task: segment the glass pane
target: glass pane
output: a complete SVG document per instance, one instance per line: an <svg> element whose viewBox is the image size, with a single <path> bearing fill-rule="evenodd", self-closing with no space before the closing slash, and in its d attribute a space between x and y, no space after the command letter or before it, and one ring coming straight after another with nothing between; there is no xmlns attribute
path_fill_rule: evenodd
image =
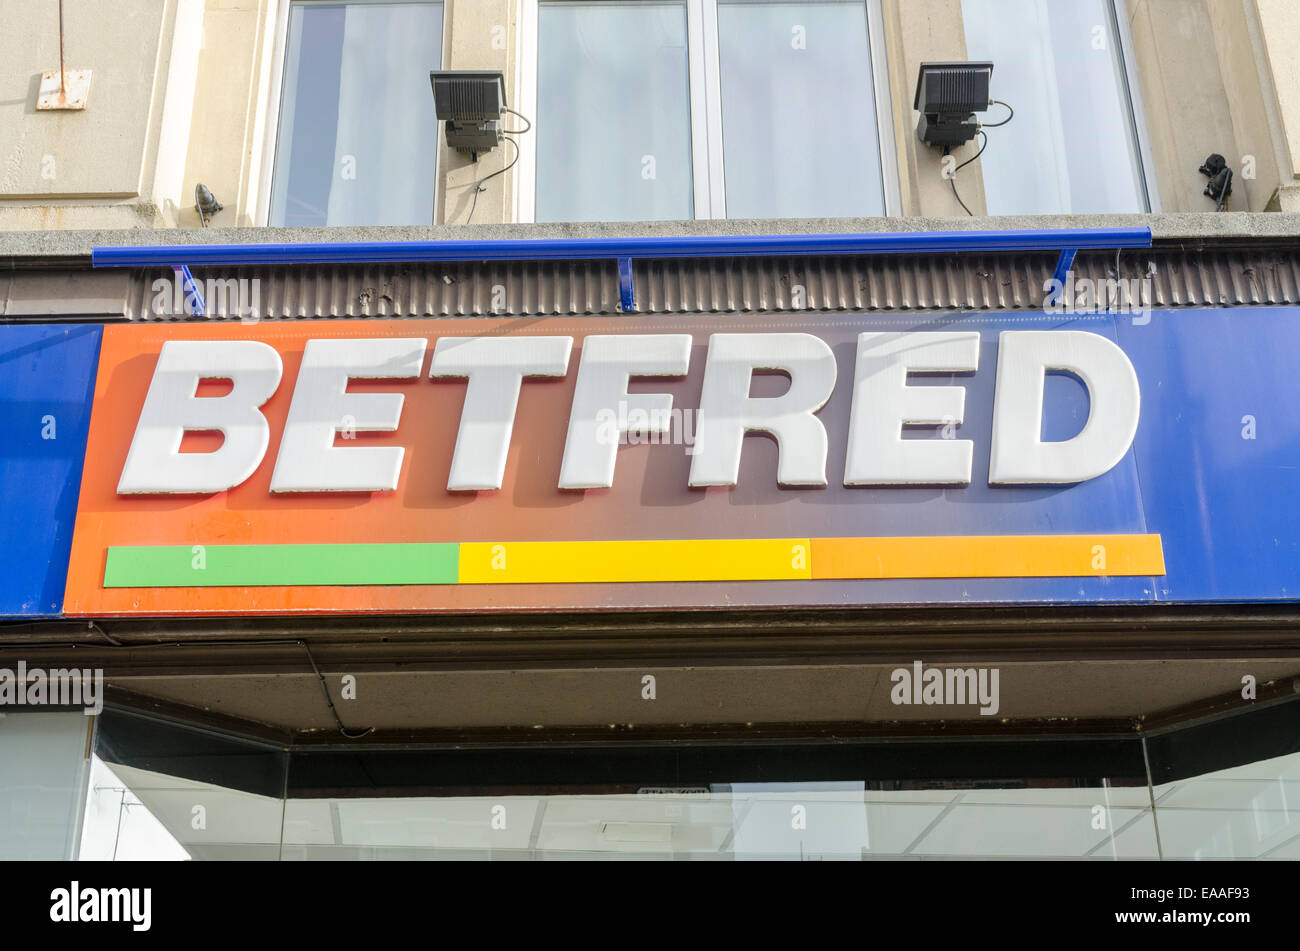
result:
<svg viewBox="0 0 1300 951"><path fill-rule="evenodd" d="M690 114L686 8L683 2L646 2L576 3L543 3L539 9L536 221L690 219L693 215Z"/></svg>
<svg viewBox="0 0 1300 951"><path fill-rule="evenodd" d="M1147 787L965 789L960 782L947 789L864 790L862 784L812 782L669 790L646 794L378 798L291 798L286 802L284 860L515 860L806 860L1035 858L1108 860L1158 857Z"/></svg>
<svg viewBox="0 0 1300 951"><path fill-rule="evenodd" d="M64 860L74 857L75 839L85 785L85 753L92 719L80 711L68 712L15 713L11 711L0 713L0 860Z"/></svg>
<svg viewBox="0 0 1300 951"><path fill-rule="evenodd" d="M83 860L275 860L280 858L285 755L270 747L109 710L99 719L79 856Z"/></svg>
<svg viewBox="0 0 1300 951"><path fill-rule="evenodd" d="M295 3L290 10L286 61L269 224L295 226L414 225L431 223L435 190L435 161L438 131L428 73L441 63L442 3L386 2L322 3Z"/></svg>
<svg viewBox="0 0 1300 951"><path fill-rule="evenodd" d="M1194 860L1247 859L1300 859L1300 701L1295 700L1202 726L1159 736L1148 741L1157 817L1164 859Z"/></svg>
<svg viewBox="0 0 1300 951"><path fill-rule="evenodd" d="M1009 102L1016 115L1007 126L988 130L989 144L981 160L989 214L1116 213L1148 211L1109 0L961 0L968 59L993 61L991 97ZM983 119L996 124L1007 114L1002 106L993 105Z"/></svg>
<svg viewBox="0 0 1300 951"><path fill-rule="evenodd" d="M1295 754L1155 786L1157 812L1164 855L1171 859L1300 859L1300 754Z"/></svg>
<svg viewBox="0 0 1300 951"><path fill-rule="evenodd" d="M875 827L879 849L881 827L895 832L906 822L898 816L871 815L873 808L865 782L839 782L737 783L730 786L733 809L731 851L737 860L789 859L797 857L803 860L859 860L872 850L871 831Z"/></svg>
<svg viewBox="0 0 1300 951"><path fill-rule="evenodd" d="M1103 860L1158 858L1159 854L1147 785L1134 776L1126 786L1106 779L1078 785L1047 782L1021 786L996 784L955 792L939 819L908 852L923 857L962 858L1081 858Z"/></svg>
<svg viewBox="0 0 1300 951"><path fill-rule="evenodd" d="M524 859L855 860L881 858L1049 857L1106 860L1159 855L1139 740L1113 741L1060 741L1004 743L884 744L868 742L831 747L744 745L733 747L536 749L374 752L361 759L314 751L292 754L286 804L283 859Z"/></svg>
<svg viewBox="0 0 1300 951"><path fill-rule="evenodd" d="M865 2L755 2L751 0L722 0L718 13L727 218L872 216L885 213Z"/></svg>

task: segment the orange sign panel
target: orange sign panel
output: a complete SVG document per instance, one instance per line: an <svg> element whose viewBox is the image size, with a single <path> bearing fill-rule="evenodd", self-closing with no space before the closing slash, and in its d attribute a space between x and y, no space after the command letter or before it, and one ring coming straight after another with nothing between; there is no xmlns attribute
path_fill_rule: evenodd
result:
<svg viewBox="0 0 1300 951"><path fill-rule="evenodd" d="M985 453L968 488L848 485L856 355L872 322L793 317L761 323L743 317L148 324L105 327L69 570L64 612L79 616L416 612L962 601L961 590L1017 601L1052 596L1024 579L1091 579L1088 583L1132 581L1164 573L1160 541L1119 500L1108 511L1080 499L1096 523L1062 534L1060 500L1048 494L987 504L993 366L975 368L974 337L962 436ZM717 400L728 385L750 416L719 412ZM598 383L620 396L607 406L591 393Z"/></svg>

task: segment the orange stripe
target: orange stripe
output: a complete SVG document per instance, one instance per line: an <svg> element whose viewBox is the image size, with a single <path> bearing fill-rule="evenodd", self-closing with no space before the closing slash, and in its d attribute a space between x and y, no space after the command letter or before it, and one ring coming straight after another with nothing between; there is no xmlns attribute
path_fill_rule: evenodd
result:
<svg viewBox="0 0 1300 951"><path fill-rule="evenodd" d="M820 579L1056 577L1163 575L1165 571L1160 535L1122 535L954 536L854 538L812 538L812 578Z"/></svg>

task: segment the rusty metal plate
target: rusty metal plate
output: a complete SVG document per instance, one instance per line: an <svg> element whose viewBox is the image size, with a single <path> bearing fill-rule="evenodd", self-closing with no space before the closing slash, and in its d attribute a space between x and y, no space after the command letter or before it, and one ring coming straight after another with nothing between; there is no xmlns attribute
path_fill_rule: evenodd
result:
<svg viewBox="0 0 1300 951"><path fill-rule="evenodd" d="M62 85L60 81L60 69L42 71L36 107L37 111L72 110L84 110L87 104L92 75L92 70L66 70Z"/></svg>

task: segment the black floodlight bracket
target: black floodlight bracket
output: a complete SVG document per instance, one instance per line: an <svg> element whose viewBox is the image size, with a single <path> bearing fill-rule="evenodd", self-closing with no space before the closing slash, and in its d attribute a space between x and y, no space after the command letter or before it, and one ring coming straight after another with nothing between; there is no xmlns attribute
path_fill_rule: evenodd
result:
<svg viewBox="0 0 1300 951"><path fill-rule="evenodd" d="M440 70L430 72L437 120L445 121L445 136L448 146L458 151L471 153L476 162L480 153L491 151L501 144L501 115L506 103L504 74L500 71Z"/></svg>
<svg viewBox="0 0 1300 951"><path fill-rule="evenodd" d="M974 113L986 111L990 103L989 95L993 62L927 62L920 64L913 107L921 114L917 127L917 138L930 145L950 150L972 140L978 134L979 124Z"/></svg>

